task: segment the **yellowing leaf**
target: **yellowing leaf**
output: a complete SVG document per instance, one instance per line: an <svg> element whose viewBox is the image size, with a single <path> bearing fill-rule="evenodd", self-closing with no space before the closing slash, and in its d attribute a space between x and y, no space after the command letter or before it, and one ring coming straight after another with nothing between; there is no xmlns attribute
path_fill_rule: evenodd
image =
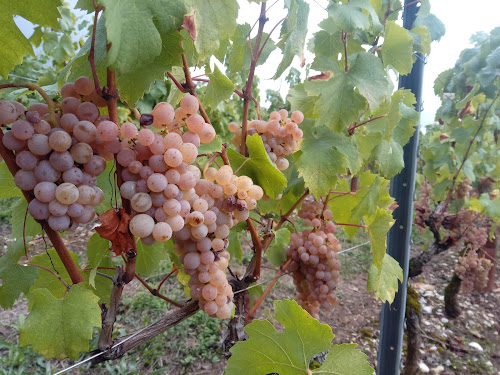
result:
<svg viewBox="0 0 500 375"><path fill-rule="evenodd" d="M75 284L60 300L54 296L45 288L33 290L30 294L30 312L21 330L20 337L20 346L32 345L33 349L47 358L55 358L60 359L69 358L73 360L77 360L81 352L89 351L89 341L92 337L93 327L101 327L101 310L98 304L99 298L86 288L85 284Z"/></svg>
<svg viewBox="0 0 500 375"><path fill-rule="evenodd" d="M409 35L408 31L393 21L388 21L385 28L384 41L382 48L382 56L385 66L391 65L402 75L410 74L413 64L413 38Z"/></svg>
<svg viewBox="0 0 500 375"><path fill-rule="evenodd" d="M374 291L376 299L379 299L383 302L387 302L392 303L398 288L398 279L402 284L403 280L403 272L397 261L388 254L384 254L380 268L378 268L373 264L371 265L368 273L367 292Z"/></svg>
<svg viewBox="0 0 500 375"><path fill-rule="evenodd" d="M371 245L371 250L373 258L372 262L379 270L386 252L386 245L387 233L394 223L391 211L379 208L377 208L377 211L372 215L364 217L365 223L368 227L367 227Z"/></svg>

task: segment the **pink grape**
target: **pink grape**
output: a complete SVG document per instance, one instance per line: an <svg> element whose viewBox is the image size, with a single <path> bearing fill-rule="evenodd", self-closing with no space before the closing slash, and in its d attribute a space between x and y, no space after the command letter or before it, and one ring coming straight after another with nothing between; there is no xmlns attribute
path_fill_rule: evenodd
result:
<svg viewBox="0 0 500 375"><path fill-rule="evenodd" d="M75 84L71 82L67 82L69 83L66 83L62 86L60 91L62 98L72 97L76 98L80 98L80 96L76 91L74 85Z"/></svg>
<svg viewBox="0 0 500 375"><path fill-rule="evenodd" d="M55 192L57 188L57 186L54 182L42 181L44 182L39 182L34 188L34 194L37 199L41 202L48 203L55 199Z"/></svg>
<svg viewBox="0 0 500 375"><path fill-rule="evenodd" d="M157 128L162 128L162 125L166 125L170 123L174 118L174 109L169 103L161 102L156 105L151 113L154 117L153 126Z"/></svg>
<svg viewBox="0 0 500 375"><path fill-rule="evenodd" d="M88 121L80 121L73 127L73 133L76 138L79 142L89 143L93 142L96 138L97 134L97 130L95 126L92 122Z"/></svg>
<svg viewBox="0 0 500 375"><path fill-rule="evenodd" d="M114 122L110 121L101 121L97 126L97 134L102 140L107 141L111 141L117 138L119 133L117 125Z"/></svg>
<svg viewBox="0 0 500 375"><path fill-rule="evenodd" d="M27 171L20 169L22 170L17 171L15 175L14 176L14 181L16 186L25 191L34 189L37 183L37 180L34 173L31 171Z"/></svg>
<svg viewBox="0 0 500 375"><path fill-rule="evenodd" d="M167 187L168 183L166 178L163 174L157 173L155 173L150 176L149 176L147 181L149 189L154 192L163 192L166 187Z"/></svg>
<svg viewBox="0 0 500 375"><path fill-rule="evenodd" d="M155 224L154 220L151 216L144 214L138 214L132 218L129 224L129 228L131 233L136 236L143 238L148 236L152 234Z"/></svg>
<svg viewBox="0 0 500 375"><path fill-rule="evenodd" d="M120 129L120 133L124 138L129 139L136 139L138 134L138 132L137 128L134 124L129 122L126 122L121 125Z"/></svg>
<svg viewBox="0 0 500 375"><path fill-rule="evenodd" d="M27 140L32 137L34 133L34 129L32 125L27 121L23 120L16 120L11 126L11 132L13 136L20 140Z"/></svg>
<svg viewBox="0 0 500 375"><path fill-rule="evenodd" d="M86 143L81 142L72 146L69 151L75 162L82 164L88 163L91 159L93 155L93 151L91 146Z"/></svg>
<svg viewBox="0 0 500 375"><path fill-rule="evenodd" d="M130 163L136 160L136 155L134 151L130 149L121 149L117 154L116 159L118 163L124 167L129 167Z"/></svg>
<svg viewBox="0 0 500 375"><path fill-rule="evenodd" d="M57 152L53 151L49 158L49 161L52 167L56 170L60 172L63 172L72 168L74 164L74 160L71 155L68 151L61 152Z"/></svg>
<svg viewBox="0 0 500 375"><path fill-rule="evenodd" d="M149 146L155 141L154 132L149 129L144 128L139 131L137 139L138 139L138 142L144 146Z"/></svg>
<svg viewBox="0 0 500 375"><path fill-rule="evenodd" d="M199 103L198 98L194 97L196 96L190 95L189 94L184 96L181 100L180 105L181 110L185 113L189 115L195 114L198 111L199 107Z"/></svg>
<svg viewBox="0 0 500 375"><path fill-rule="evenodd" d="M99 110L96 105L90 102L84 102L79 105L77 109L76 114L79 119L83 121L88 121L92 122L96 120L99 116Z"/></svg>
<svg viewBox="0 0 500 375"><path fill-rule="evenodd" d="M74 97L66 97L61 103L61 109L63 110L64 114L71 113L75 115L77 114L77 111L81 103L80 100Z"/></svg>
<svg viewBox="0 0 500 375"><path fill-rule="evenodd" d="M51 130L51 126L47 121L43 120L41 120L41 121L34 124L34 129L36 133L45 135L49 134L50 130Z"/></svg>
<svg viewBox="0 0 500 375"><path fill-rule="evenodd" d="M38 158L30 152L28 151L22 151L18 153L16 153L16 164L17 164L19 168L29 171L34 169L37 166L38 162Z"/></svg>
<svg viewBox="0 0 500 375"><path fill-rule="evenodd" d="M63 231L67 230L70 226L71 222L69 216L65 215L59 216L55 216L51 215L48 219L48 224L50 228L56 231Z"/></svg>
<svg viewBox="0 0 500 375"><path fill-rule="evenodd" d="M85 164L84 165L84 171L87 173L91 175L96 176L100 175L106 168L106 161L102 157L97 155L93 155L90 160L90 161Z"/></svg>
<svg viewBox="0 0 500 375"><path fill-rule="evenodd" d="M175 133L169 133L164 137L163 141L167 149L178 149L182 146L183 142L182 138L179 134Z"/></svg>
<svg viewBox="0 0 500 375"><path fill-rule="evenodd" d="M182 153L178 150L174 148L170 148L172 149L167 150L164 155L164 160L167 165L174 168L179 166L182 163L183 159Z"/></svg>
<svg viewBox="0 0 500 375"><path fill-rule="evenodd" d="M49 146L54 150L59 152L63 152L69 149L72 145L72 141L71 137L67 132L63 131L58 131L56 132L55 132L49 136Z"/></svg>
<svg viewBox="0 0 500 375"><path fill-rule="evenodd" d="M12 123L17 119L18 115L15 105L10 102L6 101L0 101L0 124L5 125Z"/></svg>
<svg viewBox="0 0 500 375"><path fill-rule="evenodd" d="M50 214L47 203L40 202L38 199L34 199L29 203L28 207L28 211L32 217L36 220L45 220L49 218Z"/></svg>
<svg viewBox="0 0 500 375"><path fill-rule="evenodd" d="M83 96L92 94L94 91L94 85L93 81L89 78L85 76L80 76L82 77L77 78L74 83L74 91Z"/></svg>

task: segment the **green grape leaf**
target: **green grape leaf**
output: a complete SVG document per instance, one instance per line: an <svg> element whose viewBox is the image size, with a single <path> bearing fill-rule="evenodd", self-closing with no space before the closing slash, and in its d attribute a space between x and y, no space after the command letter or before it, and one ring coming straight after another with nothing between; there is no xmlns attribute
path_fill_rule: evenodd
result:
<svg viewBox="0 0 500 375"><path fill-rule="evenodd" d="M152 67L152 62L161 55L166 43L169 48L168 41L165 35L177 30L182 24L186 10L183 0L124 0L120 1L108 0L99 0L105 8L104 15L106 26L107 42L112 44L106 57L109 68L120 73L133 73L138 74L138 69L143 70L145 66Z"/></svg>
<svg viewBox="0 0 500 375"><path fill-rule="evenodd" d="M91 12L95 10L92 0L78 0L75 6L75 7L84 11ZM99 1L96 1L97 4L99 4Z"/></svg>
<svg viewBox="0 0 500 375"><path fill-rule="evenodd" d="M273 199L283 192L287 185L287 180L272 162L264 148L263 142L261 138L257 133L251 136L247 136L247 144L249 155L248 159L232 149L227 149L227 154L233 170L239 169L238 176L244 175L250 177L254 183L262 187L267 196Z"/></svg>
<svg viewBox="0 0 500 375"><path fill-rule="evenodd" d="M300 83L291 88L288 93L287 100L290 102L292 111L299 110L303 113L305 118L316 119L315 104L318 100L318 96L312 96L308 95L304 87L304 84Z"/></svg>
<svg viewBox="0 0 500 375"><path fill-rule="evenodd" d="M321 323L313 318L294 301L290 300L274 301L275 319L285 327L284 332L278 332L268 320L255 320L244 328L249 337L247 341L239 341L231 350L232 355L228 361L226 371L227 375L239 374L244 373L248 375L258 375L276 372L284 375L305 374L309 366L309 362L313 355L329 349L334 336L329 326Z"/></svg>
<svg viewBox="0 0 500 375"><path fill-rule="evenodd" d="M389 94L389 83L383 66L379 58L369 53L359 53L350 62L350 67L348 73L341 69L335 61L322 57L316 58L312 68L322 71L332 72L333 76L327 80L321 80L305 81L304 86L308 94L321 96L316 104L316 110L318 114L317 121L339 132L345 131L348 125L355 121L366 108L367 102L373 112Z"/></svg>
<svg viewBox="0 0 500 375"><path fill-rule="evenodd" d="M371 185L367 188L357 191L356 194L358 196L360 192L365 194L361 198L358 204L353 209L351 213L354 220L356 221L360 220L363 216L367 215L371 215L376 212L378 197L379 199L381 184L380 178L381 177L377 176Z"/></svg>
<svg viewBox="0 0 500 375"><path fill-rule="evenodd" d="M382 57L385 66L391 65L402 75L410 74L413 64L413 38L409 35L408 30L400 26L395 21L388 21L385 28L384 41L382 48Z"/></svg>
<svg viewBox="0 0 500 375"><path fill-rule="evenodd" d="M409 34L413 39L413 48L415 51L424 55L429 55L431 51L431 39L429 31L425 26L416 26L410 30Z"/></svg>
<svg viewBox="0 0 500 375"><path fill-rule="evenodd" d="M181 64L181 54L183 50L181 45L182 37L176 29L162 34L163 41L161 45L161 50L159 55L153 59L142 62L141 65L130 71L116 71L116 84L121 98L126 101L131 105L135 104L151 86L157 80L163 80L165 75L165 71L171 70L173 66ZM78 53L65 67L58 76L58 82L60 86L67 81L71 81L81 76L91 76L90 66L88 62L88 58L91 42L90 36ZM106 45L106 31L104 17L98 21L95 43L95 61L97 74L100 81L106 82L107 52Z"/></svg>
<svg viewBox="0 0 500 375"><path fill-rule="evenodd" d="M23 195L20 189L14 184L14 179L7 166L6 163L0 163L0 199L14 197L22 197Z"/></svg>
<svg viewBox="0 0 500 375"><path fill-rule="evenodd" d="M380 267L372 264L368 272L367 292L374 291L376 299L379 299L383 302L387 302L392 303L398 288L398 279L402 284L403 280L403 272L397 261L388 254L384 254Z"/></svg>
<svg viewBox="0 0 500 375"><path fill-rule="evenodd" d="M30 313L21 329L19 346L31 345L33 349L47 358L55 358L60 359L69 358L73 360L77 360L81 352L87 352L89 348L89 340L92 339L93 327L101 327L101 310L98 304L98 297L88 290L85 284L77 284L72 286L65 296L60 299L51 294L47 289L35 289L30 294Z"/></svg>
<svg viewBox="0 0 500 375"><path fill-rule="evenodd" d="M335 185L337 181L337 175L345 173L349 165L348 156L336 148L339 142L340 135L324 127L319 127L313 128L306 123L303 127L304 134L300 149L295 155L295 164L300 176L304 178L305 185L310 189L311 193L317 197L327 194ZM348 142L345 136L340 142Z"/></svg>
<svg viewBox="0 0 500 375"><path fill-rule="evenodd" d="M329 17L331 19L329 31L337 32L342 30L346 32L352 32L358 29L365 30L369 28L370 22L368 15L371 17L373 30L375 33L379 33L383 29L376 11L369 0L353 0L343 4L332 4L328 7Z"/></svg>
<svg viewBox="0 0 500 375"><path fill-rule="evenodd" d="M109 251L110 243L108 240L102 238L98 233L94 233L91 237L87 244L87 257L89 262L88 266L93 268L89 271L84 271L83 273L84 277L95 290L95 292L100 298L100 302L108 302L110 297L112 286L112 281L102 276L97 276L97 267L113 267L114 264L110 257L111 252ZM101 269L99 272L113 276L115 274L115 270L107 270Z"/></svg>
<svg viewBox="0 0 500 375"><path fill-rule="evenodd" d="M172 241L161 243L163 242L157 242L149 246L144 244L139 240L137 244L136 272L142 276L146 277L151 275L162 266L160 262L168 258L168 243Z"/></svg>
<svg viewBox="0 0 500 375"><path fill-rule="evenodd" d="M383 139L378 146L374 149L374 153L375 159L379 166L380 170L385 177L390 178L394 176L400 172L404 168L403 153L403 149L401 145L393 140L388 141Z"/></svg>
<svg viewBox="0 0 500 375"><path fill-rule="evenodd" d="M216 152L220 152L222 148L222 142L221 138L217 135L216 136L210 143L202 144L201 143L198 149L198 154L208 154Z"/></svg>
<svg viewBox="0 0 500 375"><path fill-rule="evenodd" d="M66 283L71 285L72 283L71 279L65 267L57 254L56 250L52 248L47 250L47 252L33 257L30 263L32 263L46 268L59 275ZM61 298L66 291L66 287L59 279L49 272L43 269L36 268L39 276L31 288L30 293L36 289L46 289L56 298ZM78 255L70 251L68 251L73 261L78 265Z"/></svg>
<svg viewBox="0 0 500 375"><path fill-rule="evenodd" d="M98 214L102 214L110 209L115 207L115 191L114 177L115 166L114 161L108 161L105 169L97 178L97 186L103 191L104 195L104 199L102 203L95 209ZM117 193L118 199L120 199L120 195L121 194Z"/></svg>
<svg viewBox="0 0 500 375"><path fill-rule="evenodd" d="M266 253L268 259L273 265L278 267L282 265L287 258L285 251L285 247L287 247L290 241L290 233L288 229L284 228L281 228L275 232L275 236L271 242L268 249Z"/></svg>
<svg viewBox="0 0 500 375"><path fill-rule="evenodd" d="M212 55L215 51L219 50L220 46L223 41L232 37L236 28L236 19L238 15L239 6L236 0L190 0L194 21L196 36L194 43L199 55L200 59L204 59Z"/></svg>
<svg viewBox="0 0 500 375"><path fill-rule="evenodd" d="M364 217L365 225L366 223L371 246L372 262L378 269L381 269L383 259L386 253L386 247L387 233L394 223L391 211L377 207L377 210L374 214Z"/></svg>
<svg viewBox="0 0 500 375"><path fill-rule="evenodd" d="M12 216L10 222L12 226L11 238L21 239L25 236L34 237L38 234L42 234L42 228L40 224L34 220L32 216L27 212L28 203L24 198L20 198L22 199L17 200L12 207Z"/></svg>
<svg viewBox="0 0 500 375"><path fill-rule="evenodd" d="M434 91L435 95L440 96L442 96L455 73L453 68L444 71L440 73L434 82Z"/></svg>
<svg viewBox="0 0 500 375"><path fill-rule="evenodd" d="M297 56L301 59L303 59L304 48L308 27L309 5L303 0L291 0L285 3L285 8L288 8L288 14L282 26L280 36L280 40L277 45L282 50L283 58L279 65L275 74L274 79L279 78L285 70L289 67L292 62L294 57Z"/></svg>
<svg viewBox="0 0 500 375"><path fill-rule="evenodd" d="M272 373L278 373L282 375L301 375L311 373L338 375L348 375L352 374L371 375L373 371L368 364L366 355L355 348L356 344L331 345L334 336L329 326L321 323L313 318L294 301L286 300L274 301L275 315L270 318L282 324L284 328L284 332L277 331L269 320L255 320L244 328L249 336L248 340L239 342L231 349L232 355L229 359L225 374L230 375L244 374L249 375L258 375ZM329 353L323 365L311 372L308 365L314 354L330 349Z"/></svg>
<svg viewBox="0 0 500 375"><path fill-rule="evenodd" d="M0 280L2 280L2 284L0 287L0 306L5 309L11 308L21 293L27 294L30 288L38 276L35 268L18 264L18 260L25 255L24 242L22 239L18 239L18 240L9 244L7 251L7 253L0 257ZM26 238L26 244L30 241L31 237Z"/></svg>
<svg viewBox="0 0 500 375"><path fill-rule="evenodd" d="M433 14L429 14L425 16L418 14L413 24L413 27L420 26L425 26L429 31L432 41L440 41L441 37L445 35L446 29L444 23L440 20Z"/></svg>
<svg viewBox="0 0 500 375"><path fill-rule="evenodd" d="M349 375L353 374L360 375L371 375L375 372L370 366L366 355L358 349L356 349L356 344L342 344L340 345L334 345L329 352L322 366L319 368L312 371L313 374Z"/></svg>
<svg viewBox="0 0 500 375"><path fill-rule="evenodd" d="M210 80L206 88L204 99L204 103L210 106L215 109L215 108L221 101L229 99L232 95L234 91L234 85L220 70L216 64L214 64L214 69L212 73L207 73Z"/></svg>
<svg viewBox="0 0 500 375"><path fill-rule="evenodd" d="M230 259L236 260L240 262L241 262L243 253L242 250L240 240L241 232L231 230L228 239L229 243L227 249L226 249L229 253L230 255Z"/></svg>
<svg viewBox="0 0 500 375"><path fill-rule="evenodd" d="M42 0L20 1L0 0L0 8L2 11L0 14L0 23L2 26L0 34L0 44L2 47L2 57L0 60L0 75L7 79L10 71L18 64L22 63L23 57L29 54L35 57L31 44L14 22L14 15L20 16L36 25L46 26L56 30L61 29L57 19L61 16L57 8L62 5L61 0Z"/></svg>

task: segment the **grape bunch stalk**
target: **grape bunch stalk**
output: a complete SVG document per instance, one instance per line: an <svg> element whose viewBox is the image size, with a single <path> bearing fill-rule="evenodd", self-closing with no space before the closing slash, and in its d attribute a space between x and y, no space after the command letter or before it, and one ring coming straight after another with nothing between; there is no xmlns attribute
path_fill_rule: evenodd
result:
<svg viewBox="0 0 500 375"><path fill-rule="evenodd" d="M304 121L304 116L302 112L298 111L293 112L289 118L287 109L282 109L279 111L275 111L271 113L268 121L258 120L249 121L247 135L250 136L258 133L263 142L265 149L273 163L275 163L279 170L286 170L289 166L289 161L285 158L298 150L299 144L303 137L303 131L297 126ZM231 138L234 145L240 146L242 141L242 131L236 123L232 122L228 124L228 130L236 134Z"/></svg>
<svg viewBox="0 0 500 375"><path fill-rule="evenodd" d="M337 257L342 248L335 235L336 227L332 221L333 217L332 211L324 208L324 204L314 200L309 200L304 202L298 214L304 221L304 225L314 227L310 229L306 229L301 232L290 234L290 244L286 249L287 256L292 259L289 268L292 274L298 293L296 297L300 305L314 317L319 318L319 308L330 310L339 304L339 300L336 294L336 290L341 264Z"/></svg>

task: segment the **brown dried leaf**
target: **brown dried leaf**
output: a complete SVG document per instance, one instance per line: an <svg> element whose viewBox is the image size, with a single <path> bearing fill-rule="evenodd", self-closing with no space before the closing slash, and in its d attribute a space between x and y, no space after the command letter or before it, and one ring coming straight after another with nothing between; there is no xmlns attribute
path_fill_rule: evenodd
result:
<svg viewBox="0 0 500 375"><path fill-rule="evenodd" d="M184 22L182 26L182 28L186 29L193 40L194 41L196 41L197 34L196 29L194 15L185 15L184 18Z"/></svg>
<svg viewBox="0 0 500 375"><path fill-rule="evenodd" d="M113 209L107 211L98 217L102 224L101 226L95 228L101 237L107 239L112 243L111 249L117 256L130 250L135 250L135 241L133 236L129 231L129 227L130 217L122 207L118 212Z"/></svg>

